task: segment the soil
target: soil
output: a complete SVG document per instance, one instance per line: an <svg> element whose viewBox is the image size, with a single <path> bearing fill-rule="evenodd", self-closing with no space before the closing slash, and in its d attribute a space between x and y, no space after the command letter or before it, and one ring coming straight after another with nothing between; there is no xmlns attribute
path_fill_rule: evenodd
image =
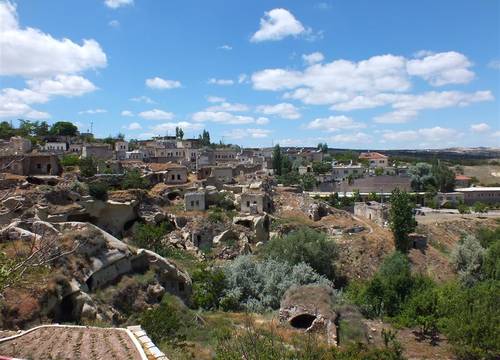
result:
<svg viewBox="0 0 500 360"><path fill-rule="evenodd" d="M131 339L124 330L107 328L76 327L72 328L60 327L47 327L38 329L14 339L0 343L0 355L7 356L34 359L106 359L121 359L140 360L141 358Z"/></svg>

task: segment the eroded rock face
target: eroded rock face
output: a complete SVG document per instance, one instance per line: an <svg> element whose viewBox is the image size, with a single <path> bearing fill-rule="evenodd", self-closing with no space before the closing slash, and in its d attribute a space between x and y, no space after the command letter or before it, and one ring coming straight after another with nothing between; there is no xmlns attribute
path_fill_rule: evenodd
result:
<svg viewBox="0 0 500 360"><path fill-rule="evenodd" d="M335 323L337 316L333 309L334 292L332 288L326 286L316 285L305 285L303 286L293 287L287 290L282 299L279 314L280 321L287 322L293 327L297 329L302 329L307 332L322 332L326 334L329 344L333 345L337 345L337 329Z"/></svg>

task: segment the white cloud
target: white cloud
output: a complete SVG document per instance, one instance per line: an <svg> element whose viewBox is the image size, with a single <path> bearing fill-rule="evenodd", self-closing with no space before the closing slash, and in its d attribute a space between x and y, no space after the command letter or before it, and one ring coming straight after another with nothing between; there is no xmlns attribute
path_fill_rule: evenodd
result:
<svg viewBox="0 0 500 360"><path fill-rule="evenodd" d="M407 70L409 75L422 77L424 79L434 86L440 86L448 84L462 84L467 83L474 79L475 75L469 68L473 65L467 58L466 56L458 52L450 51L426 56L420 59L415 59L407 61Z"/></svg>
<svg viewBox="0 0 500 360"><path fill-rule="evenodd" d="M415 58L421 58L433 55L436 53L430 50L420 50L414 53L414 55Z"/></svg>
<svg viewBox="0 0 500 360"><path fill-rule="evenodd" d="M303 61L308 65L313 65L313 64L322 62L324 59L324 55L320 52L314 52L310 54L303 54L302 57Z"/></svg>
<svg viewBox="0 0 500 360"><path fill-rule="evenodd" d="M289 103L280 103L275 105L264 105L258 106L256 111L263 114L268 115L275 115L287 119L297 119L301 117L299 110L293 104Z"/></svg>
<svg viewBox="0 0 500 360"><path fill-rule="evenodd" d="M420 110L431 109L438 109L450 107L464 107L476 102L490 101L495 99L490 91L477 91L474 93L466 93L455 91L434 92L433 91L417 95L407 94L401 94L391 98L392 107L396 110L374 118L375 122L382 123L402 123L416 117Z"/></svg>
<svg viewBox="0 0 500 360"><path fill-rule="evenodd" d="M105 0L104 2L106 6L112 9L116 9L123 6L132 5L134 4L134 0Z"/></svg>
<svg viewBox="0 0 500 360"><path fill-rule="evenodd" d="M236 103L223 102L216 105L211 106L206 109L206 111L219 112L217 111L238 112L245 112L249 110L249 106L244 104Z"/></svg>
<svg viewBox="0 0 500 360"><path fill-rule="evenodd" d="M20 117L28 119L46 119L51 117L48 113L39 111L33 109L28 105L24 103L14 103L2 102L0 99L0 118L13 118Z"/></svg>
<svg viewBox="0 0 500 360"><path fill-rule="evenodd" d="M302 72L282 69L268 69L254 73L251 78L255 89L276 91L297 89L284 97L298 99L309 104L331 104L342 101L346 101L360 93L374 93L386 91L393 91L398 92L405 91L411 87L406 72L406 62L404 58L392 55L380 55L356 63L345 60L338 60L328 63L311 65Z"/></svg>
<svg viewBox="0 0 500 360"><path fill-rule="evenodd" d="M316 4L315 3L315 8L322 10L327 10L331 9L332 5L326 2L320 2Z"/></svg>
<svg viewBox="0 0 500 360"><path fill-rule="evenodd" d="M207 96L207 101L211 103L215 103L224 102L226 101L226 98L222 97L214 96Z"/></svg>
<svg viewBox="0 0 500 360"><path fill-rule="evenodd" d="M121 116L130 117L131 117L135 114L131 113L133 112L128 110L124 110L121 112Z"/></svg>
<svg viewBox="0 0 500 360"><path fill-rule="evenodd" d="M167 112L162 110L156 109L152 109L154 110L144 111L139 113L138 115L143 118L145 119L152 120L169 120L173 119L174 115L172 112Z"/></svg>
<svg viewBox="0 0 500 360"><path fill-rule="evenodd" d="M90 109L78 112L79 115L87 114L90 115L96 114L107 113L107 110L98 108L99 109Z"/></svg>
<svg viewBox="0 0 500 360"><path fill-rule="evenodd" d="M234 83L234 81L230 79L220 79L212 78L208 80L208 84L211 84L224 86L233 85Z"/></svg>
<svg viewBox="0 0 500 360"><path fill-rule="evenodd" d="M153 89L172 89L181 87L181 83L179 82L180 81L163 79L159 77L156 77L152 78L146 79L145 84L149 87Z"/></svg>
<svg viewBox="0 0 500 360"><path fill-rule="evenodd" d="M493 137L500 137L500 131L497 131L493 133L492 136Z"/></svg>
<svg viewBox="0 0 500 360"><path fill-rule="evenodd" d="M366 127L366 125L362 123L356 122L352 119L343 115L338 116L330 116L326 118L318 118L308 123L307 128L314 130L322 130L330 132L347 129L357 129Z"/></svg>
<svg viewBox="0 0 500 360"><path fill-rule="evenodd" d="M266 117L258 117L256 120L256 124L259 125L265 125L269 123L269 119Z"/></svg>
<svg viewBox="0 0 500 360"><path fill-rule="evenodd" d="M86 93L91 92L97 89L95 85L87 79L81 76L73 75L58 75L51 79L38 79L28 80L27 83L32 90L43 94L65 96L67 97L80 96Z"/></svg>
<svg viewBox="0 0 500 360"><path fill-rule="evenodd" d="M346 143L361 144L366 145L366 143L370 143L372 140L372 136L362 132L356 132L358 133L346 134L339 134L329 138L330 143Z"/></svg>
<svg viewBox="0 0 500 360"><path fill-rule="evenodd" d="M233 49L232 46L228 45L229 44L225 44L218 47L218 49L222 50L226 50L228 51Z"/></svg>
<svg viewBox="0 0 500 360"><path fill-rule="evenodd" d="M245 124L254 123L255 121L254 117L248 116L236 115L226 112L201 111L193 114L192 119L197 122L203 122L207 121L212 122L226 124Z"/></svg>
<svg viewBox="0 0 500 360"><path fill-rule="evenodd" d="M424 128L415 130L395 131L386 131L383 135L383 139L398 143L413 142L417 142L421 144L436 143L442 143L447 144L461 136L461 134L457 131L453 129L436 126L432 128Z"/></svg>
<svg viewBox="0 0 500 360"><path fill-rule="evenodd" d="M277 8L269 11L270 12L265 12L264 16L260 20L260 28L251 38L251 42L272 41L280 40L288 36L296 36L309 32L288 10L281 8Z"/></svg>
<svg viewBox="0 0 500 360"><path fill-rule="evenodd" d="M115 28L119 28L120 26L120 22L117 20L112 20L108 22L108 25L111 27Z"/></svg>
<svg viewBox="0 0 500 360"><path fill-rule="evenodd" d="M0 75L14 76L18 75L26 77L49 77L64 73L75 73L90 69L101 68L107 66L107 58L100 46L95 40L83 40L82 46L66 38L59 40L34 28L20 28L15 7L11 2L0 2L0 49L2 49L2 65L0 69Z"/></svg>
<svg viewBox="0 0 500 360"><path fill-rule="evenodd" d="M259 139L268 137L269 135L272 131L271 130L256 128L250 128L248 129L234 129L224 133L224 136L233 139L245 139L250 138Z"/></svg>
<svg viewBox="0 0 500 360"><path fill-rule="evenodd" d="M172 123L162 123L155 126L151 128L155 133L160 133L171 132L175 131L176 127L181 127L184 131L189 130L198 130L202 128L202 124L197 124L184 121L180 121L182 122Z"/></svg>
<svg viewBox="0 0 500 360"><path fill-rule="evenodd" d="M489 131L491 128L488 124L484 123L479 123L477 124L473 124L470 126L470 130L473 132L478 133L483 133Z"/></svg>
<svg viewBox="0 0 500 360"><path fill-rule="evenodd" d="M146 96L141 96L137 97L134 97L129 100L136 102L141 102L149 104L153 104L157 103L150 98Z"/></svg>
<svg viewBox="0 0 500 360"><path fill-rule="evenodd" d="M126 126L126 129L131 130L138 130L142 129L142 127L140 123L136 122L131 122L133 123L128 124L128 126Z"/></svg>

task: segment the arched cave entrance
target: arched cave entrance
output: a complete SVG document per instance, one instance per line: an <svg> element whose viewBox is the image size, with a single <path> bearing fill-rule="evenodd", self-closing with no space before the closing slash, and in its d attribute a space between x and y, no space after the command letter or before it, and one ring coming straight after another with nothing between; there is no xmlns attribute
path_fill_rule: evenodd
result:
<svg viewBox="0 0 500 360"><path fill-rule="evenodd" d="M310 314L304 313L305 314L300 314L292 318L289 322L292 327L300 329L306 329L310 327L316 318L316 316Z"/></svg>

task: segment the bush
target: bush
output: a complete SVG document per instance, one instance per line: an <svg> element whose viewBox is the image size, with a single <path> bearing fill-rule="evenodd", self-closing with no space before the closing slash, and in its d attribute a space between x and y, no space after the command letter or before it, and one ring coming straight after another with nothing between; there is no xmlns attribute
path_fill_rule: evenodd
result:
<svg viewBox="0 0 500 360"><path fill-rule="evenodd" d="M488 212L489 209L487 205L483 203L479 202L476 202L473 207L474 211L474 212L479 213L484 213Z"/></svg>
<svg viewBox="0 0 500 360"><path fill-rule="evenodd" d="M89 195L90 195L99 200L106 201L108 196L108 187L107 183L100 181L99 182L95 182L89 183Z"/></svg>
<svg viewBox="0 0 500 360"><path fill-rule="evenodd" d="M281 237L276 237L270 240L264 249L264 257L275 259L282 262L286 262L292 265L296 265L300 263L306 263L318 273L325 276L333 281L335 274L335 261L338 256L338 251L334 242L327 239L326 234L314 230L310 228L305 227Z"/></svg>
<svg viewBox="0 0 500 360"><path fill-rule="evenodd" d="M258 261L248 255L238 257L232 262L224 266L223 270L225 274L227 287L224 296L221 301L224 305L229 306L231 310L237 310L244 309L253 312L260 312L278 308L282 297L286 290L292 285L323 284L329 286L333 285L329 280L318 274L307 264L301 263L293 266L287 263L270 259L262 261Z"/></svg>
<svg viewBox="0 0 500 360"><path fill-rule="evenodd" d="M147 249L151 250L163 256L165 253L165 249L162 244L161 241L164 236L173 229L172 224L168 222L164 222L158 225L146 224L139 224L136 231L134 235L133 241L136 246Z"/></svg>
<svg viewBox="0 0 500 360"><path fill-rule="evenodd" d="M79 165L80 171L80 175L84 177L90 177L94 176L97 172L97 164L94 158L90 157L86 158L82 158Z"/></svg>
<svg viewBox="0 0 500 360"><path fill-rule="evenodd" d="M61 160L61 165L66 166L77 166L80 164L80 160L78 155L74 154L67 154L69 155L64 155Z"/></svg>
<svg viewBox="0 0 500 360"><path fill-rule="evenodd" d="M485 255L485 250L475 236L470 235L463 238L453 251L451 255L451 262L458 274L458 278L461 283L466 286L472 286L483 278L482 267Z"/></svg>
<svg viewBox="0 0 500 360"><path fill-rule="evenodd" d="M149 181L141 175L140 171L137 169L133 169L126 172L123 180L121 185L123 189L145 189L149 187Z"/></svg>
<svg viewBox="0 0 500 360"><path fill-rule="evenodd" d="M206 266L195 270L191 276L193 283L193 290L192 299L194 307L198 308L202 308L207 310L216 309L219 307L220 299L222 297L225 286L225 277L224 272L220 269L207 269Z"/></svg>
<svg viewBox="0 0 500 360"><path fill-rule="evenodd" d="M459 207L457 207L460 214L469 214L470 212L470 207L462 203L457 206Z"/></svg>

